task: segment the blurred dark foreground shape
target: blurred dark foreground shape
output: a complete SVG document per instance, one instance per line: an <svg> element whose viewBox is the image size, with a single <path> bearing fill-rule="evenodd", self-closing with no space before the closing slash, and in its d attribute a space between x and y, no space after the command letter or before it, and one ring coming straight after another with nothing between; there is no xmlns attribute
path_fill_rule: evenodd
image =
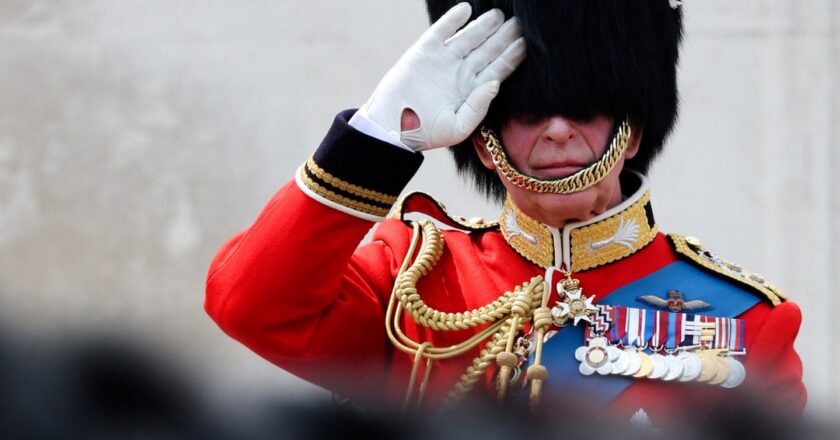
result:
<svg viewBox="0 0 840 440"><path fill-rule="evenodd" d="M9 343L8 339L0 339L0 387L3 396L0 406L0 439L57 439L139 438L146 439L319 439L353 434L365 439L503 439L520 438L725 439L758 438L762 439L839 438L840 431L789 416L782 408L768 408L758 399L733 401L712 410L686 415L685 422L666 429L652 426L643 420L612 420L571 396L560 405L545 406L536 415L516 404L503 407L487 401L471 401L449 412L425 412L401 413L397 407L359 408L327 402L288 402L279 397L269 401L242 395L227 401L210 401L202 391L207 385L186 376L181 370L133 342L102 339L53 342L37 341Z"/></svg>

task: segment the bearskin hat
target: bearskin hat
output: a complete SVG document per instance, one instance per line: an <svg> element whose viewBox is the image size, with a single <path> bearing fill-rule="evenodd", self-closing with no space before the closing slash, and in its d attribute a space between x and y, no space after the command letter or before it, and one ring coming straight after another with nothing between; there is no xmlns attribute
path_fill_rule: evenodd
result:
<svg viewBox="0 0 840 440"><path fill-rule="evenodd" d="M473 8L473 19L492 8L500 8L507 17L516 16L520 22L527 45L527 57L514 73L502 83L499 94L493 102L484 122L497 129L503 121L513 117L537 118L555 114L577 119L588 119L598 114L605 114L619 121L626 117L643 127L644 132L638 154L626 162L627 167L646 174L653 159L659 152L676 119L678 104L676 69L682 33L682 17L680 8L673 8L668 0L469 0ZM451 149L459 172L470 175L479 189L486 195L497 200L504 199L505 189L496 173L484 168L469 139ZM461 0L427 0L428 14L432 23Z"/></svg>

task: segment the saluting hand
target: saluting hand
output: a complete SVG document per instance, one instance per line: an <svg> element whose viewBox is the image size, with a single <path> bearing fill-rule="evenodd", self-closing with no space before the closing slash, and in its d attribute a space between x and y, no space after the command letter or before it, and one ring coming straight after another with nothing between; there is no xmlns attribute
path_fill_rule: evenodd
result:
<svg viewBox="0 0 840 440"><path fill-rule="evenodd" d="M458 31L469 19L473 10L468 3L458 3L433 24L385 75L368 101L359 111L364 116L399 139L415 151L456 145L466 139L482 121L499 90L500 82L509 76L525 58L525 44L516 17L504 22L504 15L498 8L488 11ZM419 128L401 131L402 112L413 113L419 120Z"/></svg>

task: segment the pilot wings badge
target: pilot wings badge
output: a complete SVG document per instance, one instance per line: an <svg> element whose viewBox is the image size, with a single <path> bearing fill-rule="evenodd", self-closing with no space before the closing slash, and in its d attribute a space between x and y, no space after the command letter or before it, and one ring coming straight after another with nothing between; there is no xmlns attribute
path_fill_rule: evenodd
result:
<svg viewBox="0 0 840 440"><path fill-rule="evenodd" d="M710 310L713 308L710 303L700 300L692 300L686 301L683 295L680 291L672 289L668 291L668 298L661 298L655 295L643 295L637 298L638 301L655 308L672 312L696 312Z"/></svg>

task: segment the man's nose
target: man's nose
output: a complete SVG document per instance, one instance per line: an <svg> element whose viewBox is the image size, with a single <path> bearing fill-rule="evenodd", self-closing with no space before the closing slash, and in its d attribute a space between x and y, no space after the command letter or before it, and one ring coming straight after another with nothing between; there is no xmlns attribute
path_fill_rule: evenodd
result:
<svg viewBox="0 0 840 440"><path fill-rule="evenodd" d="M562 142L572 139L576 136L576 129L572 121L562 116L553 116L548 119L543 135L548 139L553 141Z"/></svg>

